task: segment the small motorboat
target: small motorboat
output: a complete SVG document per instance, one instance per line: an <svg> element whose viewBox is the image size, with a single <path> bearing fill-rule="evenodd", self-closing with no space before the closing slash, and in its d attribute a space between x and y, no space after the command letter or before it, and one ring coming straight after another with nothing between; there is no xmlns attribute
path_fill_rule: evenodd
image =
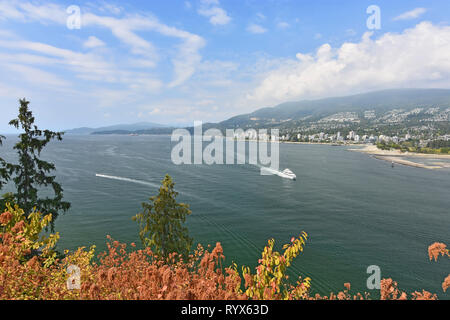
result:
<svg viewBox="0 0 450 320"><path fill-rule="evenodd" d="M282 171L282 175L285 179L286 178L293 180L296 180L297 177L296 176L290 169L284 169L286 170Z"/></svg>

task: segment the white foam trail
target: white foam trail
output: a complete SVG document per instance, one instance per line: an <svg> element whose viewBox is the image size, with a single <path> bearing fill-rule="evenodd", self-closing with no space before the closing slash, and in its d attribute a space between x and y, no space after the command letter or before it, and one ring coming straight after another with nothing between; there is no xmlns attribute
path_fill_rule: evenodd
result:
<svg viewBox="0 0 450 320"><path fill-rule="evenodd" d="M158 189L162 186L154 183L128 178L123 177L106 175L102 174L96 174L96 177L98 177L115 180L128 182L138 184L150 186L154 187ZM178 190L174 190L177 192L182 195L202 200L204 200L199 197L187 192L181 192Z"/></svg>
<svg viewBox="0 0 450 320"><path fill-rule="evenodd" d="M96 174L96 177L99 177L109 179L122 181L134 183L144 185L150 186L158 188L160 187L159 185L149 182L138 180L122 177L106 175L102 174Z"/></svg>
<svg viewBox="0 0 450 320"><path fill-rule="evenodd" d="M278 170L273 169L269 167L265 167L261 165L257 164L249 164L259 168L260 170L261 175L276 175L283 178L292 180L293 179L282 172ZM238 157L239 155L244 156L238 153ZM244 157L245 159L245 156Z"/></svg>
<svg viewBox="0 0 450 320"><path fill-rule="evenodd" d="M271 174L275 175L279 175L281 172L278 171L269 167L258 166L261 170L261 172L265 172L264 171Z"/></svg>
<svg viewBox="0 0 450 320"><path fill-rule="evenodd" d="M283 172L273 169L269 167L266 167L260 166L262 176L263 175L276 175L283 178L292 180L294 179Z"/></svg>

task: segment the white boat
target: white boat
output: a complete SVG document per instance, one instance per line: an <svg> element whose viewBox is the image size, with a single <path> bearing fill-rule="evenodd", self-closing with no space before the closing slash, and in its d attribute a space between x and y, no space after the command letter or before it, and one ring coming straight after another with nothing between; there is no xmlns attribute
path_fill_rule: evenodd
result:
<svg viewBox="0 0 450 320"><path fill-rule="evenodd" d="M280 171L267 167L261 167L261 175L276 175L283 178L292 180L296 180L297 177L296 176L290 169L285 169L284 171Z"/></svg>
<svg viewBox="0 0 450 320"><path fill-rule="evenodd" d="M296 176L290 169L286 169L280 173L283 178L287 178L292 180L296 180L297 177Z"/></svg>

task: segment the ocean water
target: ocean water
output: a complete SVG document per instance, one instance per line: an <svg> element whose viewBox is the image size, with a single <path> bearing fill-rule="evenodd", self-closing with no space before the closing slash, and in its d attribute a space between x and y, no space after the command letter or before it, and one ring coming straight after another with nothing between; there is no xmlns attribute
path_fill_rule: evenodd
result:
<svg viewBox="0 0 450 320"><path fill-rule="evenodd" d="M190 204L193 214L187 218L187 225L194 240L205 245L222 242L228 264L234 261L239 265L255 266L268 239L275 238L278 248L305 230L309 237L304 253L297 257L290 274L312 277L313 292L324 294L342 289L345 282L351 282L353 291L377 293L366 288L367 266L374 265L381 267L382 278L394 278L403 290L425 289L439 294L440 298L449 299L450 295L442 292L441 284L450 271L450 259L441 259L438 263L429 261L427 251L429 245L437 241L450 244L450 170L435 171L398 165L392 168L390 163L375 159L367 155L349 151L342 146L280 144L280 169L289 168L299 177L296 182L273 176L260 176L258 167L250 165L173 165L170 156L173 144L168 136L66 136L62 142L51 143L42 156L56 165L58 181L63 185L65 198L72 203L72 209L57 219L56 229L61 235L59 247L68 249L95 244L98 252L105 250L106 235L125 243L139 242L137 224L130 219L141 209L141 204L157 192L160 182L166 173L173 177L180 200ZM0 147L0 156L13 160L14 154L11 149L14 139L9 136L4 147Z"/></svg>

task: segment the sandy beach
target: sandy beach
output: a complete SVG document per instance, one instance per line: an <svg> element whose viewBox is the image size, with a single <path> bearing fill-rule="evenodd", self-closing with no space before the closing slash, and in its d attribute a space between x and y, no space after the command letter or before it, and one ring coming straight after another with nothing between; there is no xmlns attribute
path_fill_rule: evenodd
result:
<svg viewBox="0 0 450 320"><path fill-rule="evenodd" d="M420 159L441 159L450 160L450 155L426 154L415 153L407 152L403 153L398 150L383 150L379 149L374 145L370 145L363 148L357 148L347 149L350 151L360 152L368 154L378 159L398 164L421 168L430 169L437 169L450 168L450 162L439 162L437 161L430 164L419 163ZM412 158L416 158L418 161L405 160L405 157Z"/></svg>

